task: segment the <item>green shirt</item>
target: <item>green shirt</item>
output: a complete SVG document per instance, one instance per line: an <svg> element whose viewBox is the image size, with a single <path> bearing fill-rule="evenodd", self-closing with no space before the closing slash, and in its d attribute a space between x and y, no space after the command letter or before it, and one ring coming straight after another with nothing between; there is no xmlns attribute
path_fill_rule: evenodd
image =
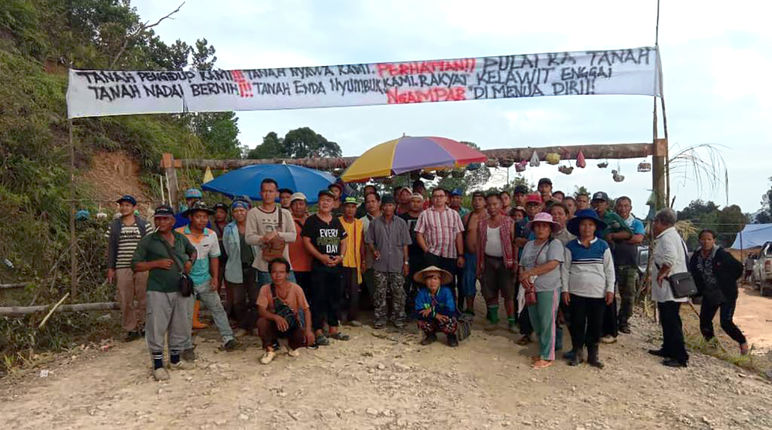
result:
<svg viewBox="0 0 772 430"><path fill-rule="evenodd" d="M141 262L150 262L158 260L170 258L168 249L162 241L165 241L157 231L144 237L139 243L134 253L132 261L132 267ZM147 285L147 290L169 293L178 291L179 279L181 270L175 263L168 269L162 269L158 268L150 270ZM173 249L176 255L179 264L183 264L190 260L196 249L184 235L173 231L174 241Z"/></svg>
<svg viewBox="0 0 772 430"><path fill-rule="evenodd" d="M631 230L625 221L617 214L611 210L607 210L603 216L602 215L602 220L606 223L607 227L596 235L605 240L606 235L610 233L615 233L623 231L626 231L632 234Z"/></svg>

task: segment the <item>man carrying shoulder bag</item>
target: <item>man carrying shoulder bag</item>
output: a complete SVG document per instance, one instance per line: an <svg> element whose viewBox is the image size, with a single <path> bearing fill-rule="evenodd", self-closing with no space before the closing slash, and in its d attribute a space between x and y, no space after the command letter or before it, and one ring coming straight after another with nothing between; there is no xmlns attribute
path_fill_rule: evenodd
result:
<svg viewBox="0 0 772 430"><path fill-rule="evenodd" d="M154 221L157 231L144 237L139 243L132 259L132 267L135 272L149 272L146 299L147 306L146 321L146 339L153 363L153 376L157 381L166 380L170 377L164 367L163 358L165 338L168 334L170 363L169 367L174 370L185 370L193 367L192 363L181 362L181 355L186 343L191 335L191 321L187 310L192 297L185 297L180 290L180 280L183 274L188 274L197 256L196 249L183 235L172 230L175 221L173 209L166 205L161 205L154 211ZM182 270L179 264L175 260L182 262ZM175 255L170 255L171 250Z"/></svg>

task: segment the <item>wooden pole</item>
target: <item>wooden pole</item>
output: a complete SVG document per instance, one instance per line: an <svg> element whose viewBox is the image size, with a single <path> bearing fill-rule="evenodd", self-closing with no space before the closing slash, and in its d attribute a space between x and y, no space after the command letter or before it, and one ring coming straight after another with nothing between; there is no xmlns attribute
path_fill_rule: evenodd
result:
<svg viewBox="0 0 772 430"><path fill-rule="evenodd" d="M162 157L162 161L161 165L165 172L167 180L169 203L174 208L177 203L178 184L175 165L178 160L175 160L171 153L164 153Z"/></svg>
<svg viewBox="0 0 772 430"><path fill-rule="evenodd" d="M99 303L72 304L62 305L56 308L54 312L73 312L88 311L111 310L116 310L120 308L117 302L101 302ZM37 306L22 306L0 307L0 316L11 316L24 315L33 313L46 311L52 305L39 305Z"/></svg>
<svg viewBox="0 0 772 430"><path fill-rule="evenodd" d="M71 266L70 270L71 282L71 295L74 299L77 295L78 281L77 243L75 218L76 206L75 173L75 152L73 134L73 120L69 118L68 123L70 158L70 164L69 168L70 172L70 254Z"/></svg>
<svg viewBox="0 0 772 430"><path fill-rule="evenodd" d="M490 149L481 151L488 159L507 160L517 162L531 157L533 151L537 150L541 160L545 160L546 155L551 152L558 153L562 159L576 158L580 149L586 159L620 159L643 158L653 155L653 143L627 143L625 144L606 144L539 147L525 147ZM346 168L359 157L284 159L279 158L271 159L231 159L227 160L213 159L188 159L174 160L171 154L164 154L160 165L170 173L169 162L174 167L206 169L231 170L251 165L268 164L293 164L323 170L330 170L336 168ZM174 188L173 182L170 187Z"/></svg>

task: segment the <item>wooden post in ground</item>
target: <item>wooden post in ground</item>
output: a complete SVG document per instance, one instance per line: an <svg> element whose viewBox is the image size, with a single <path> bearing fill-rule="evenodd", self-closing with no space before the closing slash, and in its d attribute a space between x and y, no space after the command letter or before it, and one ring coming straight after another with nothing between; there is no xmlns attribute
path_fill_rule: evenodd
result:
<svg viewBox="0 0 772 430"><path fill-rule="evenodd" d="M164 170L168 183L169 198L170 206L175 209L177 202L178 185L175 162L177 162L171 153L164 153L161 162L161 166Z"/></svg>
<svg viewBox="0 0 772 430"><path fill-rule="evenodd" d="M655 206L657 210L667 207L667 189L666 166L665 166L668 155L668 144L667 139L654 139L654 152L652 158L652 184L655 197Z"/></svg>
<svg viewBox="0 0 772 430"><path fill-rule="evenodd" d="M70 161L69 172L70 170L70 247L71 269L70 277L71 277L71 295L74 299L77 294L78 280L77 243L75 218L76 208L75 173L75 153L73 135L73 121L71 118L68 122Z"/></svg>

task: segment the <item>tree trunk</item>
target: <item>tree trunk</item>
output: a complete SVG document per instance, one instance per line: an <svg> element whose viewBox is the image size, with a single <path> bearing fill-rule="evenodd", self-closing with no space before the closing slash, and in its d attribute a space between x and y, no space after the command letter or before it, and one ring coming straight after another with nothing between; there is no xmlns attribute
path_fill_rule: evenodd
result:
<svg viewBox="0 0 772 430"><path fill-rule="evenodd" d="M89 311L112 310L117 310L119 307L117 302L103 302L99 303L69 304L59 306L54 312L68 312ZM51 305L40 305L38 306L22 306L0 307L0 316L19 316L48 310Z"/></svg>

